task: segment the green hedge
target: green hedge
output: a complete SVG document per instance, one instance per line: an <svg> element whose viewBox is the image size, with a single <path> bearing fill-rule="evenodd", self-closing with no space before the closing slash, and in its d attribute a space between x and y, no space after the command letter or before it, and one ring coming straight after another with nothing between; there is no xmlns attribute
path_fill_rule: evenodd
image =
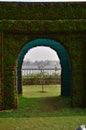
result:
<svg viewBox="0 0 86 130"><path fill-rule="evenodd" d="M17 89L14 82L15 80L15 76L14 71L9 68L7 69L9 70L5 70L4 77L5 75L4 82L4 107L5 109L16 108L17 104L16 105L17 102L16 100L17 96L17 92L16 94L17 90L16 92Z"/></svg>
<svg viewBox="0 0 86 130"><path fill-rule="evenodd" d="M86 2L80 2L69 3L71 2L65 3L66 2L60 3L39 3L35 4L29 3L8 3L0 2L0 31L3 32L3 82L4 100L3 104L5 105L4 107L5 109L9 109L17 107L17 95L16 97L17 91L16 93L17 86L15 82L16 80L16 73L18 62L17 64L18 56L24 45L34 39L40 38L47 38L55 40L62 44L66 49L69 55L72 71L72 75L71 80L72 80L71 84L72 98L71 97L73 106L82 106L83 108L83 103L86 91L84 73L85 75L85 60L84 56L85 52L85 44L86 24ZM2 95L0 99L2 103ZM67 70L67 66L66 65L66 70ZM68 73L67 71L65 72Z"/></svg>
<svg viewBox="0 0 86 130"><path fill-rule="evenodd" d="M24 20L22 19L27 20L48 20L53 19L51 20L64 19L85 19L86 17L86 2L59 2L51 3L53 2L49 3L31 3L27 2L29 3L21 2L0 2L0 19L11 19Z"/></svg>
<svg viewBox="0 0 86 130"><path fill-rule="evenodd" d="M35 84L41 85L42 80L45 85L50 84L60 84L61 83L61 79L60 75L54 73L50 75L51 74L44 74L46 73L42 74L38 73L40 74L30 74L22 77L23 79L23 85L37 85Z"/></svg>
<svg viewBox="0 0 86 130"><path fill-rule="evenodd" d="M4 31L8 31L10 32L12 31L19 32L22 33L20 32L34 33L32 32L37 33L41 31L41 33L44 33L45 31L50 32L54 32L54 33L58 31L82 31L86 30L86 20L82 19L76 20L78 19L73 20L74 19L70 20L1 20L0 23L0 30Z"/></svg>
<svg viewBox="0 0 86 130"><path fill-rule="evenodd" d="M84 33L70 33L67 35L65 34L63 35L55 33L53 36L58 42L58 39L59 37L59 41L62 41L67 49L67 50L69 53L71 63L72 71L72 81L71 86L73 98L72 96L72 102L73 106L83 106L83 92L84 94L83 75L84 71L83 70L84 63L83 58L83 51L82 51L84 43L83 34ZM14 67L15 68L17 57L19 53L24 45L25 44L26 44L28 40L31 36L30 35L28 39L28 35L20 34L19 35L10 33L5 33L4 35L4 39L3 54L4 52L3 59L4 63L3 61L4 76L4 91L5 97L4 101L6 106L5 105L6 110L7 108L11 108L14 106L12 105L16 106L16 98L15 89L16 89L14 84L16 75L15 71ZM7 67L10 72L8 74ZM9 98L12 96L12 99ZM13 75L13 71L14 69L14 73ZM58 38L57 37L58 34ZM78 71L79 69L79 73ZM11 94L8 94L9 93ZM14 104L13 103L14 101Z"/></svg>

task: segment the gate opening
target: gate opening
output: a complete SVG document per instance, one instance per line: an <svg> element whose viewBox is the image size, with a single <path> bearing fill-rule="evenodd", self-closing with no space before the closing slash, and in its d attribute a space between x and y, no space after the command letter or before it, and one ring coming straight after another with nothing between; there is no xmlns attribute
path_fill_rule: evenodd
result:
<svg viewBox="0 0 86 130"><path fill-rule="evenodd" d="M37 46L39 47L35 47L29 50L26 54L23 60L22 67L22 80L23 92L26 86L26 90L28 86L30 88L32 85L32 91L36 90L34 91L38 92L36 91L43 93L49 92L51 88L51 90L57 89L54 91L57 92L60 96L61 94L61 67L59 58L56 52L49 47L40 46L42 47ZM35 89L33 89L34 87L35 85ZM37 87L37 91L36 89Z"/></svg>
<svg viewBox="0 0 86 130"><path fill-rule="evenodd" d="M66 50L63 45L62 45L56 41L49 39L39 38L41 39L36 39L29 42L24 46L19 55L18 62L17 73L18 83L17 81L18 85L18 93L21 94L22 92L22 70L21 72L22 68L22 65L25 54L31 49L35 47L42 46L49 47L54 50L57 54L60 60L61 66L61 95L64 96L70 96L71 94L71 73L70 62L68 54Z"/></svg>

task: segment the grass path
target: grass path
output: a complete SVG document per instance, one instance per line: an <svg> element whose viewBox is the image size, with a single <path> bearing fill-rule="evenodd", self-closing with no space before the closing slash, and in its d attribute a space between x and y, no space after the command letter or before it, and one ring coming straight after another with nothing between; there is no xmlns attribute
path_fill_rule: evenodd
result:
<svg viewBox="0 0 86 130"><path fill-rule="evenodd" d="M45 92L43 93L39 92L41 91L41 86L24 86L23 89L23 95L21 96L19 96L19 106L17 110L11 110L1 111L0 114L0 130L76 130L76 129L79 125L84 124L86 125L86 109L75 108L71 108L69 103L70 101L70 99L66 97L61 97L60 94L60 86L54 85L50 86L50 85L46 86L45 87Z"/></svg>

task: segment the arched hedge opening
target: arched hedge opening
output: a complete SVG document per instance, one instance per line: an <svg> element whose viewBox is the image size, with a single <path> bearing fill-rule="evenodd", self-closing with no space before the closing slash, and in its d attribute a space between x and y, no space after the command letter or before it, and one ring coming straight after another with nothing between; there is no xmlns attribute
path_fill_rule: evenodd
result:
<svg viewBox="0 0 86 130"><path fill-rule="evenodd" d="M18 59L17 74L17 79L18 93L21 94L22 94L22 76L21 71L23 60L25 55L28 51L29 50L32 48L39 46L44 46L52 48L54 50L55 50L59 57L61 64L62 71L61 76L61 95L64 96L70 96L71 94L71 73L70 60L67 52L63 45L62 45L58 42L50 39L40 38L41 39L36 39L29 42L24 46L19 55Z"/></svg>

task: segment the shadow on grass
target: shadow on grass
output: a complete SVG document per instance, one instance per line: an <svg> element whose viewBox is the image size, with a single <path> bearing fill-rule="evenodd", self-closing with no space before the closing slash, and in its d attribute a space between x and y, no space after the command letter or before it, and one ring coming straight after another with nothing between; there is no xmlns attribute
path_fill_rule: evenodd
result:
<svg viewBox="0 0 86 130"><path fill-rule="evenodd" d="M70 106L70 98L66 97L59 96L55 97L46 97L32 98L28 98L21 96L19 96L19 104L18 109L14 110L10 110L2 111L0 113L0 118L6 118L10 117L23 118L38 117L50 117L65 116L69 116L80 115L81 112L81 115L84 115L84 111L83 110L78 108L74 109L73 110ZM86 110L85 108L85 112L86 114Z"/></svg>

